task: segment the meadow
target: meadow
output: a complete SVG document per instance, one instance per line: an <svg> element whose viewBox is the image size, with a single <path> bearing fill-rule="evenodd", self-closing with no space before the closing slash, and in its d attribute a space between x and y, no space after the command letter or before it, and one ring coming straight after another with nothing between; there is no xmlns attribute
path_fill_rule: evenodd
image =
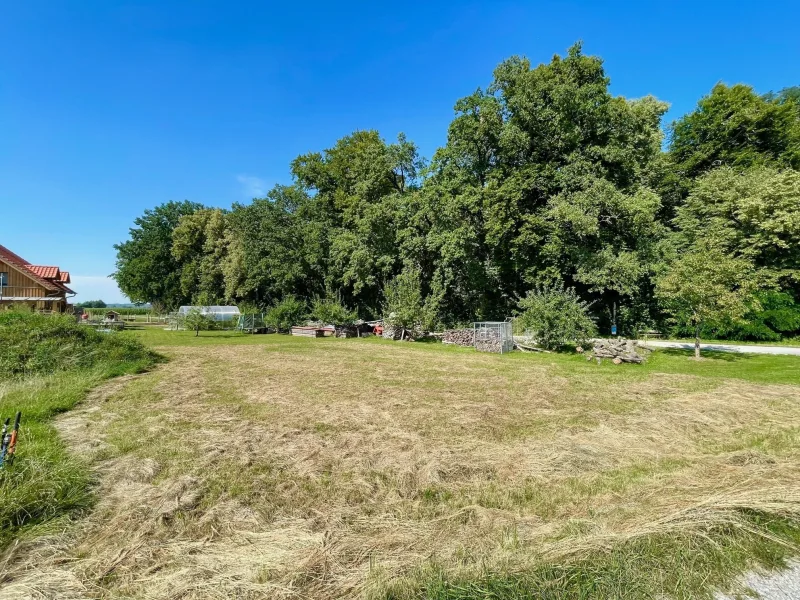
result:
<svg viewBox="0 0 800 600"><path fill-rule="evenodd" d="M96 473L95 509L62 535L28 538L6 553L6 589L58 589L63 597L254 598L710 598L714 589L731 587L739 573L757 566L780 568L800 544L800 359L786 356L712 355L697 363L681 352L656 352L645 365L594 364L575 354L486 354L437 344L241 335L227 332L179 332L145 329L131 333L169 359L153 371L100 386L77 408L59 417L57 426L73 455Z"/></svg>

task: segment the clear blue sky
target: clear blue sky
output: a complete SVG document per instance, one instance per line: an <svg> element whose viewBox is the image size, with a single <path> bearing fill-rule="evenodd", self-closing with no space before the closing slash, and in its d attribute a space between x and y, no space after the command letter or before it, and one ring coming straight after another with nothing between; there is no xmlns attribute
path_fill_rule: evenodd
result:
<svg viewBox="0 0 800 600"><path fill-rule="evenodd" d="M586 52L604 57L614 93L636 98L651 93L673 105L668 121L688 111L717 81L749 83L762 92L800 84L800 7L794 2L492 2L362 3L76 0L7 0L0 17L0 242L35 263L57 264L75 274L79 299L123 300L118 291L104 279L114 270L114 243L126 239L128 226L144 209L172 199L188 199L226 208L289 180L288 164L298 154L331 146L336 139L356 129L376 128L388 139L403 131L429 156L443 143L455 100L489 83L496 63L513 54L525 55L536 65L581 39Z"/></svg>

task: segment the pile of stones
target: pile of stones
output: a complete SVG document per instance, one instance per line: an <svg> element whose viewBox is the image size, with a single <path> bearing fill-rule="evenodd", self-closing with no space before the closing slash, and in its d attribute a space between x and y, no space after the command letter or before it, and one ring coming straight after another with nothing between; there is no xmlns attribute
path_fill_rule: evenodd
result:
<svg viewBox="0 0 800 600"><path fill-rule="evenodd" d="M627 340L623 338L618 339L599 339L594 341L592 352L587 354L587 360L597 359L599 363L603 359L610 359L616 364L620 364L623 362L640 364L646 360L646 354L651 351L634 340Z"/></svg>

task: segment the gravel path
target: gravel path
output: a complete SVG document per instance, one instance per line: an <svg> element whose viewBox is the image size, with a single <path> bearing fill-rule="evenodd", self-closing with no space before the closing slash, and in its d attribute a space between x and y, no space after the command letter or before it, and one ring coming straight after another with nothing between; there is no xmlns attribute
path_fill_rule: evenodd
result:
<svg viewBox="0 0 800 600"><path fill-rule="evenodd" d="M777 573L765 574L751 573L742 580L743 585L759 594L758 598L762 600L800 600L800 563L794 563L789 569ZM716 600L735 600L734 596L718 594Z"/></svg>
<svg viewBox="0 0 800 600"><path fill-rule="evenodd" d="M714 351L780 355L791 355L800 356L800 347L780 346L750 345L721 344L715 343L701 343L701 350L709 350ZM694 350L694 343L690 342L658 341L647 341L647 346L658 348L678 348L688 350Z"/></svg>

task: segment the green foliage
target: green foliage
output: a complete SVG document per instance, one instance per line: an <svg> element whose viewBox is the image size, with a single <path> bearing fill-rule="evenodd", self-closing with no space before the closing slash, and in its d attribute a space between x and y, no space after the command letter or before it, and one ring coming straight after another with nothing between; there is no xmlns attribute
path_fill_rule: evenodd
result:
<svg viewBox="0 0 800 600"><path fill-rule="evenodd" d="M785 278L800 279L800 172L766 167L757 167L744 172L728 168L717 169L698 179L684 205L678 209L675 223L680 232L681 244L685 247L703 240L711 240L725 250L753 261L757 267L769 270Z"/></svg>
<svg viewBox="0 0 800 600"><path fill-rule="evenodd" d="M541 282L564 282L577 288L589 299L615 300L637 296L657 257L655 244L665 229L657 218L661 199L647 185L648 174L660 154L661 134L658 123L667 106L651 97L634 101L610 95L609 82L599 58L584 55L579 44L570 48L568 55L531 69L529 61L516 56L501 63L487 92L480 91L456 103L457 115L449 130L447 145L434 155L431 178L425 182L423 213L431 225L424 254L415 261L433 272L432 283L442 287L447 320L462 320L510 311L513 299Z"/></svg>
<svg viewBox="0 0 800 600"><path fill-rule="evenodd" d="M130 239L114 246L117 252L116 271L113 275L123 293L134 302L155 302L162 303L168 308L174 308L190 302L192 296L183 292L181 286L181 277L183 266L180 261L173 256L173 231L178 227L181 217L191 214L201 209L202 205L187 201L163 204L151 210L145 210L144 215L134 220L135 226L129 230Z"/></svg>
<svg viewBox="0 0 800 600"><path fill-rule="evenodd" d="M530 292L518 302L517 316L514 322L515 329L520 333L525 333L533 337L540 346L553 350L572 343L584 344L598 333L596 326L590 315L588 303L580 299L573 288L565 288L561 286L542 286Z"/></svg>
<svg viewBox="0 0 800 600"><path fill-rule="evenodd" d="M0 380L38 374L50 374L68 370L91 368L98 364L115 362L126 363L146 362L153 359L155 355L131 337L126 335L100 333L90 327L78 324L73 317L64 315L46 315L16 311L2 311L0 315Z"/></svg>
<svg viewBox="0 0 800 600"><path fill-rule="evenodd" d="M299 325L307 319L307 306L305 302L293 296L288 296L270 307L264 315L264 323L280 332L286 332L293 326Z"/></svg>
<svg viewBox="0 0 800 600"><path fill-rule="evenodd" d="M488 86L458 100L445 145L436 151L429 166L403 133L389 143L377 131L359 130L336 141L330 148L298 156L291 164L292 186L277 185L264 197L225 211L187 202L164 204L138 218L128 241L118 245L117 281L129 297L168 308L184 304L244 303L260 309L290 296L306 302L331 294L366 319L385 313L386 292L409 264L417 267L419 295L403 300L418 322L453 324L490 319L512 312L517 299L536 286L563 285L590 304L602 329L609 324L611 307L616 307L617 322L627 334L663 323L667 308L656 300L655 285L677 256L700 243L713 243L727 254L750 261L765 279L777 279L783 292L800 297L800 216L800 101L796 87L760 96L747 86L718 84L692 111L671 125L669 150L664 153L661 120L668 105L651 96L633 100L613 95L601 57L586 55L580 44L536 67L520 56L499 63ZM713 326L729 335L769 335L748 316L753 328Z"/></svg>
<svg viewBox="0 0 800 600"><path fill-rule="evenodd" d="M227 256L223 262L223 274L226 297L254 304L262 307L277 298L293 295L310 298L324 293L325 260L329 244L326 233L326 221L313 200L299 187L276 186L265 199L257 199L248 205L235 204L227 219L229 244Z"/></svg>
<svg viewBox="0 0 800 600"><path fill-rule="evenodd" d="M402 330L406 332L418 329L429 331L432 327L435 316L430 304L426 304L422 295L420 270L411 268L406 268L395 278L387 283L384 288L383 318L385 323L391 327Z"/></svg>
<svg viewBox="0 0 800 600"><path fill-rule="evenodd" d="M739 84L730 87L720 83L715 86L709 95L701 99L696 110L672 124L670 156L681 176L687 178L694 178L709 170L719 166L746 168L757 165L773 164L785 167L800 168L800 115L794 102L790 97L770 98L757 95L750 86Z"/></svg>
<svg viewBox="0 0 800 600"><path fill-rule="evenodd" d="M142 315L153 314L153 309L141 307L120 307L118 308L90 308L84 309L84 312L92 316L103 316L112 310L120 315L125 316Z"/></svg>
<svg viewBox="0 0 800 600"><path fill-rule="evenodd" d="M327 324L331 324L337 326L348 326L353 324L358 318L357 311L347 309L338 298L332 298L315 298L312 303L310 317L314 320Z"/></svg>
<svg viewBox="0 0 800 600"><path fill-rule="evenodd" d="M226 218L226 213L219 209L201 209L192 213L181 216L178 224L172 233L172 255L182 266L180 278L180 288L183 295L191 298L194 303L205 305L217 305L226 299L223 266L228 254L228 244Z"/></svg>
<svg viewBox="0 0 800 600"><path fill-rule="evenodd" d="M0 314L0 405L0 418L11 417L18 409L23 412L16 460L12 467L0 470L0 548L19 535L21 529L36 525L41 527L70 512L88 507L92 499L90 488L92 478L83 462L69 455L60 437L51 422L56 415L70 409L83 399L88 391L107 377L144 370L160 358L128 333L102 334L78 324L71 317L7 311Z"/></svg>
<svg viewBox="0 0 800 600"><path fill-rule="evenodd" d="M75 304L75 307L80 308L105 308L107 307L106 303L102 300L91 300L93 301L88 301L80 303Z"/></svg>
<svg viewBox="0 0 800 600"><path fill-rule="evenodd" d="M723 325L740 322L750 309L759 307L755 294L758 282L752 263L746 259L729 255L718 247L702 241L680 256L657 282L656 293L676 322L681 325L694 328L696 340L696 353L699 357L699 340L704 325Z"/></svg>
<svg viewBox="0 0 800 600"><path fill-rule="evenodd" d="M180 323L185 329L194 331L197 337L201 330L206 330L214 328L215 324L214 320L208 315L203 312L201 308L193 307L180 319Z"/></svg>
<svg viewBox="0 0 800 600"><path fill-rule="evenodd" d="M775 342L795 337L800 335L800 305L791 294L779 291L761 291L756 294L758 308L753 308L745 315L741 321L714 325L707 325L701 328L701 337L708 339L723 339L727 338L748 341L762 341ZM679 337L693 336L695 331L685 326L676 328L675 334Z"/></svg>

